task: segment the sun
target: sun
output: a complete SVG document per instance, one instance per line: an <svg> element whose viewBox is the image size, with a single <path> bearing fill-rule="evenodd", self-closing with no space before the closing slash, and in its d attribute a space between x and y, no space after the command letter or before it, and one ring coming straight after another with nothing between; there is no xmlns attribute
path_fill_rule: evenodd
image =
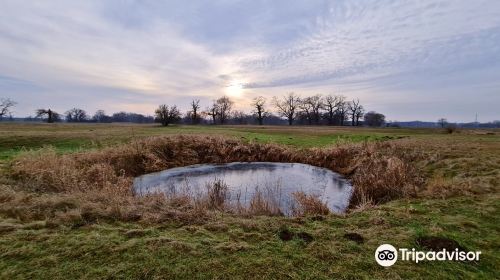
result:
<svg viewBox="0 0 500 280"><path fill-rule="evenodd" d="M226 88L225 90L227 95L233 97L239 97L243 94L243 90L244 88L242 83L238 81L232 81Z"/></svg>

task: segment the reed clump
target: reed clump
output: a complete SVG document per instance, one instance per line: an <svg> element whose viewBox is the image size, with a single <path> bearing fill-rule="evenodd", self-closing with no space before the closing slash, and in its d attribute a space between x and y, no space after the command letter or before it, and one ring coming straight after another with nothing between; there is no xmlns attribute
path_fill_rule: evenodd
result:
<svg viewBox="0 0 500 280"><path fill-rule="evenodd" d="M225 209L230 198L229 191L227 184L223 180L219 179L215 179L214 181L206 184L206 194L201 198L202 207L205 207L211 210L223 210Z"/></svg>
<svg viewBox="0 0 500 280"><path fill-rule="evenodd" d="M320 200L317 196L309 194L302 192L293 192L294 203L292 209L292 216L308 216L323 215L327 215L330 213L329 209L325 203Z"/></svg>
<svg viewBox="0 0 500 280"><path fill-rule="evenodd" d="M136 196L132 189L133 177L170 168L203 163L251 162L255 161L304 163L327 168L345 175L352 180L354 191L351 202L351 207L370 201L376 204L403 197L416 196L423 183L422 175L413 163L418 154L402 145L384 142L340 145L328 148L300 150L273 144L248 143L230 138L189 135L182 136L153 137L114 147L105 148L100 150L61 155L51 148L25 152L13 160L8 168L10 179L15 182L12 187L1 189L0 198L5 201L0 208L1 212L13 216L20 216L24 219L39 219L45 217L57 221L73 220L83 224L101 219L120 220L138 220L148 222L174 221L195 223L209 219L211 210L221 211L225 209L227 190L222 183L211 186L203 203L196 203L187 196L166 197L161 195ZM253 195L249 208L238 212L253 215L277 215L281 213L264 191ZM298 194L301 215L326 213L325 208L310 197Z"/></svg>

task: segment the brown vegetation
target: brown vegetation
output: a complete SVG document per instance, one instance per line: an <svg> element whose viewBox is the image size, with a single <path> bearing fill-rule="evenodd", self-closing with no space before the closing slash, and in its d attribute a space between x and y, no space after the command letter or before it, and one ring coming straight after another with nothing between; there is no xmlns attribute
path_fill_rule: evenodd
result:
<svg viewBox="0 0 500 280"><path fill-rule="evenodd" d="M275 216L284 215L279 204L279 188L266 188L264 191L260 189L256 189L254 194L251 199L248 209L243 208L243 211L240 210L240 213L251 215L262 215Z"/></svg>
<svg viewBox="0 0 500 280"><path fill-rule="evenodd" d="M213 182L214 183L210 183L206 184L207 192L204 202L207 208L213 210L224 210L229 194L228 186L223 180L218 179Z"/></svg>
<svg viewBox="0 0 500 280"><path fill-rule="evenodd" d="M292 214L295 216L323 215L329 214L330 212L328 208L325 203L321 201L318 197L301 192L296 192L292 194L296 202L292 208Z"/></svg>
<svg viewBox="0 0 500 280"><path fill-rule="evenodd" d="M412 163L419 154L401 145L387 142L355 144L346 144L325 149L298 150L270 144L246 143L228 138L200 136L175 136L150 138L124 145L90 152L60 155L50 148L25 153L15 159L8 169L16 191L9 187L0 188L1 213L24 220L45 219L59 223L82 225L100 220L139 220L145 222L177 221L181 223L199 223L209 218L212 209L224 210L227 189L222 182L211 186L203 203L197 203L187 196L166 197L159 195L136 196L131 188L133 177L170 168L202 163L222 163L240 161L298 162L324 167L351 177L355 189L351 202L352 207L368 202L376 204L403 197L415 196L423 183L422 176ZM280 215L280 210L265 192L256 192L247 210L237 212L252 215ZM307 215L328 214L328 208L318 200L304 194L296 194L296 215Z"/></svg>

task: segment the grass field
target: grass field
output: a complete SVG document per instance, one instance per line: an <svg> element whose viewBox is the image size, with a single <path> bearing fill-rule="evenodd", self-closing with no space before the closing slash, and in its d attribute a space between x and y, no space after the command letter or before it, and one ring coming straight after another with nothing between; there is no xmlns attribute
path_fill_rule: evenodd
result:
<svg viewBox="0 0 500 280"><path fill-rule="evenodd" d="M112 124L114 125L102 124L79 125L65 124L52 125L48 124L10 124L0 123L0 159L8 159L23 149L38 148L49 144L62 152L69 152L81 149L88 149L99 148L103 146L124 143L137 138L170 134L184 134L225 135L237 137L251 141L283 144L301 148L308 147L321 147L343 141L350 141L383 140L422 135L429 136L429 130L391 129L364 129L354 130L346 128L330 129L326 127L315 127L309 128L305 127L253 126L226 126L222 127L200 126L182 126L160 127L154 125Z"/></svg>
<svg viewBox="0 0 500 280"><path fill-rule="evenodd" d="M258 279L267 278L290 279L374 279L428 278L445 279L470 278L497 279L500 265L500 130L462 130L451 135L437 129L405 129L331 128L327 127L187 126L160 127L152 125L131 125L5 124L0 122L0 161L2 165L0 206L0 279L124 278L129 279ZM41 193L26 189L10 176L12 162L27 150L51 146L60 154L98 150L147 137L179 134L191 134L203 137L220 135L245 142L274 143L295 149L324 148L367 142L385 142L399 144L422 155L421 159L413 164L425 175L425 187L414 197L405 197L381 204L352 209L344 215L310 216L289 218L260 216L245 217L219 212L202 222L188 223L169 221L153 223L103 219L84 224L54 222L53 217L27 217L23 203L28 204L41 197L55 201L30 206L33 211L52 207L68 216L70 201L62 199L63 195L56 193ZM390 268L383 268L376 263L373 256L376 248L385 242L398 247L424 249L415 240L423 235L451 238L470 251L482 251L480 262L398 262ZM285 241L280 238L280 232L293 232L291 240ZM352 240L353 233L360 235L362 239Z"/></svg>

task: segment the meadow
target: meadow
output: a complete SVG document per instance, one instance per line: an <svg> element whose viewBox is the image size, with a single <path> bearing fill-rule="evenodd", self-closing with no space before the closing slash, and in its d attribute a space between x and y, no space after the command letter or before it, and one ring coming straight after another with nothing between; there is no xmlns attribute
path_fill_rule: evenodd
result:
<svg viewBox="0 0 500 280"><path fill-rule="evenodd" d="M500 266L500 222L500 130L460 130L450 134L440 129L255 126L169 126L118 124L16 124L0 123L0 278L10 279L37 278L64 279L68 278L181 279L260 279L264 278L293 279L325 279L476 278L491 279L496 277ZM172 167L205 162L219 163L232 161L276 161L299 162L325 167L345 175L354 183L355 191L349 212L341 215L306 212L294 217L277 216L261 211L238 213L213 209L178 198L169 200L156 196L137 198L130 190L131 179L135 176ZM472 251L482 251L480 262L398 262L390 268L379 267L372 254L380 244L388 243L397 247L436 249L422 240L439 237Z"/></svg>

